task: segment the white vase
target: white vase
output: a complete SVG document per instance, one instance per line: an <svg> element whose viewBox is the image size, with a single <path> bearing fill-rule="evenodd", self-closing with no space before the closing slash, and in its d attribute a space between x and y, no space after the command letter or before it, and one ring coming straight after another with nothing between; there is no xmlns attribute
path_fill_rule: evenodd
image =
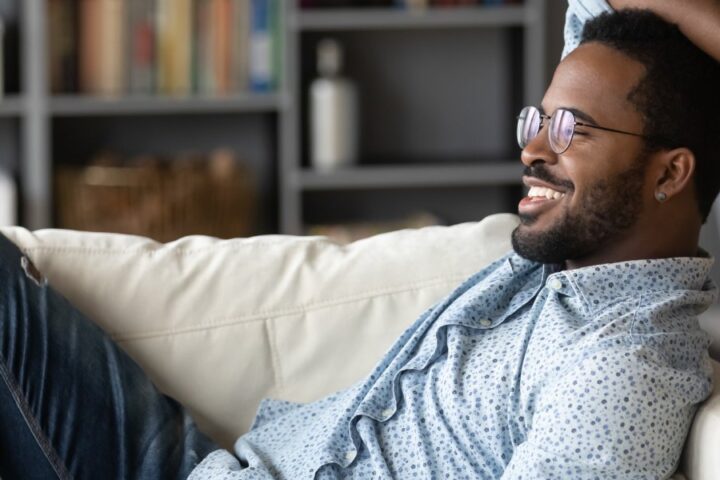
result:
<svg viewBox="0 0 720 480"><path fill-rule="evenodd" d="M320 42L318 49L318 69L321 76L313 81L310 88L310 159L312 167L321 171L328 171L353 165L357 162L358 140L358 108L357 91L353 82L341 76L342 62L342 51L338 43L333 40L327 39Z"/></svg>
<svg viewBox="0 0 720 480"><path fill-rule="evenodd" d="M4 170L0 169L0 226L11 226L17 224L17 191L15 182L11 176Z"/></svg>

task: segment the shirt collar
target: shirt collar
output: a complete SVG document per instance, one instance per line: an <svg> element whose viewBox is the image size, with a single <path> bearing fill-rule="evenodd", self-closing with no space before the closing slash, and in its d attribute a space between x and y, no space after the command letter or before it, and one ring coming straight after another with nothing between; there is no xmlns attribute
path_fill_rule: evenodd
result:
<svg viewBox="0 0 720 480"><path fill-rule="evenodd" d="M580 297L590 312L614 299L638 293L680 290L706 290L714 288L708 276L715 260L705 250L699 249L699 257L676 257L656 259L645 259L603 264L563 271L559 265L551 265L548 269L550 273L546 280L546 286L557 287L561 283L562 287L554 289L566 295Z"/></svg>

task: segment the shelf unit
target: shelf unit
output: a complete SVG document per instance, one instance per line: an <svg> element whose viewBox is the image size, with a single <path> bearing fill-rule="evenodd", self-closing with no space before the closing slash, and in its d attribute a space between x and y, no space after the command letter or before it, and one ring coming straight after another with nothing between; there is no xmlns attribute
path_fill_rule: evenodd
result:
<svg viewBox="0 0 720 480"><path fill-rule="evenodd" d="M112 99L50 94L46 58L46 0L13 0L19 17L20 93L7 95L0 103L0 138L9 142L0 153L15 160L0 162L9 165L19 176L23 225L33 229L53 226L52 179L53 166L94 147L85 132L100 132L116 145L146 142L148 129L164 134L164 146L176 142L188 146L193 140L205 146L227 140L247 147L263 178L266 222L259 233L301 234L313 215L309 210L324 202L341 206L348 195L350 204L362 203L362 197L393 198L392 203L415 203L426 191L429 199L446 192L455 202L455 190L466 192L495 211L520 188L521 168L512 145L512 111L506 107L539 102L545 87L547 55L545 27L547 0L526 0L519 5L413 10L362 8L301 10L295 1L280 1L283 44L282 73L279 92L271 94L245 94L219 98L129 97ZM471 125L461 134L451 130L435 134L452 148L433 152L425 158L412 151L382 151L396 142L379 134L377 116L364 119L368 135L361 161L356 167L330 173L317 172L308 167L306 135L307 100L304 95L314 65L313 44L324 35L333 35L348 43L350 53L370 54L363 44L386 45L388 51L406 61L424 63L453 55L430 57L435 47L465 52L453 58L447 78L463 77L462 63L475 56L483 61L472 66L476 81L485 81L485 73L478 79L478 72L487 72L489 87L473 89L465 115L492 138L474 138ZM409 90L416 97L424 95L429 107L443 99L414 79ZM357 72L377 94L385 79L376 79L368 69ZM428 138L421 129L433 127L419 121L420 131L414 133L412 124L400 137ZM495 85L503 92L488 112L476 114L493 95ZM200 129L195 138L188 134L194 124ZM395 111L395 127L404 121ZM410 108L410 119L423 119ZM364 59L358 64L377 68ZM395 62L390 53L382 62ZM486 201L478 189L493 197ZM424 146L407 143L417 151Z"/></svg>
<svg viewBox="0 0 720 480"><path fill-rule="evenodd" d="M509 160L513 148L505 147L502 152L469 152L451 153L435 152L431 157L448 159L440 162L430 162L418 155L399 152L385 154L362 152L359 166L328 173L317 172L308 166L307 132L303 125L308 108L304 93L307 89L312 53L312 43L323 35L333 35L351 46L381 35L390 50L396 44L408 44L407 37L411 35L410 45L422 35L430 35L439 42L453 46L453 38L459 33L476 42L482 51L481 43L485 38L505 50L489 62L498 61L513 72L503 79L513 83L509 90L515 104L537 103L541 99L545 85L547 56L545 23L547 14L545 0L527 0L521 5L443 8L420 10L403 10L383 8L344 8L301 10L292 5L288 7L287 42L288 96L294 100L283 113L283 136L280 217L283 232L301 233L307 217L304 204L312 203L314 210L325 201L308 201L308 195L321 194L328 202L328 209L336 208L334 199L355 195L378 196L380 191L397 193L395 200L400 202L405 192L416 191L406 202L410 204L416 201L418 191L428 191L428 198L439 192L462 188L480 188L488 191L488 195L504 197L499 203L496 198L481 202L489 206L485 214L498 209L510 209L513 193L520 191L521 164L516 160ZM467 213L454 219L459 221L472 219L472 202L463 202ZM372 83L368 73L355 71L349 77ZM505 117L502 135L508 138L512 136L510 124ZM374 52L387 49L375 42L366 49ZM372 122L365 119L363 131L373 130ZM492 31L494 37L469 36ZM392 68L393 58L385 58L385 65ZM367 210L376 214L382 206ZM521 58L506 58L518 52ZM358 58L360 64L368 58ZM500 192L497 187L504 187L505 192ZM351 203L363 203L355 198ZM348 47L350 57L354 50ZM356 47L354 53L362 55ZM424 47L417 41L419 50Z"/></svg>

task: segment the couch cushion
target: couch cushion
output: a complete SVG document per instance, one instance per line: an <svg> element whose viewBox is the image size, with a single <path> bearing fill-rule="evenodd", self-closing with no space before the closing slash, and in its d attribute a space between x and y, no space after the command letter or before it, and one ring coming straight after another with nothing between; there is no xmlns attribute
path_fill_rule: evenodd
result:
<svg viewBox="0 0 720 480"><path fill-rule="evenodd" d="M142 237L57 230L31 232L21 228L0 229L29 255L55 288L114 337L163 390L189 407L203 430L227 447L248 428L260 399L267 396L294 401L310 401L347 386L364 376L409 323L475 272L510 249L510 233L518 221L515 215L499 214L480 221L447 227L432 227L388 233L342 246L322 237L301 237L274 235L228 240L194 236L163 245Z"/></svg>
<svg viewBox="0 0 720 480"><path fill-rule="evenodd" d="M689 480L717 480L720 475L720 457L717 450L720 445L720 363L712 360L714 371L714 388L710 398L699 407L686 443L683 456L682 470Z"/></svg>

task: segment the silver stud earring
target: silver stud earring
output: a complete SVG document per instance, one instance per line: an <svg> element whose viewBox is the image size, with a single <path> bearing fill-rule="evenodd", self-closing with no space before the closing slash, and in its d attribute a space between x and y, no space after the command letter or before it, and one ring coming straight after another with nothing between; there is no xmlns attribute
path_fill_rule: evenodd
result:
<svg viewBox="0 0 720 480"><path fill-rule="evenodd" d="M657 201L661 203L666 201L667 199L667 194L663 192L656 192L655 197L657 200Z"/></svg>

